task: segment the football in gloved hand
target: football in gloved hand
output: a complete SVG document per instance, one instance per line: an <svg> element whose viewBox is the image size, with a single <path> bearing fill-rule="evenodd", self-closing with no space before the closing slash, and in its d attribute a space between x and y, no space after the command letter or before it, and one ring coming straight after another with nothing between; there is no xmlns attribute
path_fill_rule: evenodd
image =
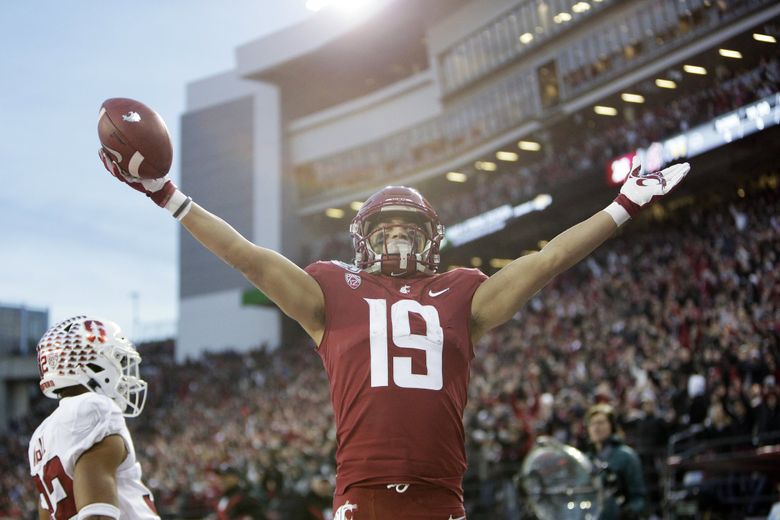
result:
<svg viewBox="0 0 780 520"><path fill-rule="evenodd" d="M102 146L107 156L113 159L123 171L131 176L146 179L154 179L162 177L167 174L171 167L173 153L170 136L166 124L160 115L141 102L126 98L112 98L103 102L99 112L98 135Z"/></svg>

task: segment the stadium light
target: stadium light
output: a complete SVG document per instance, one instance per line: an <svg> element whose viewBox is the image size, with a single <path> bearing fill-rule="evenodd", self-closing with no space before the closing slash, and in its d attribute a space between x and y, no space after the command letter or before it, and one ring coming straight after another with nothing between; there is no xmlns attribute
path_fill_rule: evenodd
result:
<svg viewBox="0 0 780 520"><path fill-rule="evenodd" d="M608 106L595 105L594 108L594 112L599 115L610 116L616 116L618 112L616 108Z"/></svg>
<svg viewBox="0 0 780 520"><path fill-rule="evenodd" d="M360 201L354 201L350 203L350 208L355 211L359 211L362 207L364 203Z"/></svg>
<svg viewBox="0 0 780 520"><path fill-rule="evenodd" d="M517 153L513 152L503 151L497 151L496 154L496 158L503 161L512 162L517 161L519 157Z"/></svg>
<svg viewBox="0 0 780 520"><path fill-rule="evenodd" d="M463 183L467 181L467 176L463 173L451 171L446 174L446 179L449 181L459 183Z"/></svg>
<svg viewBox="0 0 780 520"><path fill-rule="evenodd" d="M776 43L776 39L774 36L758 33L753 33L753 39L757 41L768 43Z"/></svg>
<svg viewBox="0 0 780 520"><path fill-rule="evenodd" d="M526 141L522 140L517 143L519 149L526 151L540 151L541 147L540 143L532 141Z"/></svg>
<svg viewBox="0 0 780 520"><path fill-rule="evenodd" d="M590 5L587 2L581 1L579 2L578 2L572 6L572 11L575 13L581 13L586 11L590 9Z"/></svg>
<svg viewBox="0 0 780 520"><path fill-rule="evenodd" d="M707 74L707 70L703 67L693 65L689 65L687 64L682 67L684 71L689 73L690 74L701 75L705 75Z"/></svg>
<svg viewBox="0 0 780 520"><path fill-rule="evenodd" d="M482 263L482 259L479 257L472 257L470 261L471 265L474 267L481 267Z"/></svg>
<svg viewBox="0 0 780 520"><path fill-rule="evenodd" d="M477 161L474 166L477 170L486 171L496 171L497 167L495 163L488 161Z"/></svg>
<svg viewBox="0 0 780 520"><path fill-rule="evenodd" d="M325 215L330 218L338 219L343 218L344 214L344 210L343 210L339 208L327 208L325 211Z"/></svg>
<svg viewBox="0 0 780 520"><path fill-rule="evenodd" d="M662 88L671 89L675 89L677 85L674 81L665 79L660 79L660 78L655 80L655 84L659 87Z"/></svg>
<svg viewBox="0 0 780 520"><path fill-rule="evenodd" d="M621 99L626 102L633 103L644 103L645 99L642 95L630 93L621 93Z"/></svg>
<svg viewBox="0 0 780 520"><path fill-rule="evenodd" d="M513 261L513 259L496 258L492 258L489 262L490 266L495 269L500 269L504 267Z"/></svg>
<svg viewBox="0 0 780 520"><path fill-rule="evenodd" d="M737 59L741 59L743 57L741 53L739 51L720 48L718 51L721 56L731 58Z"/></svg>
<svg viewBox="0 0 780 520"><path fill-rule="evenodd" d="M531 42L534 38L533 34L529 32L526 32L519 36L519 41L524 44L527 44Z"/></svg>
<svg viewBox="0 0 780 520"><path fill-rule="evenodd" d="M570 21L572 18L571 14L567 12L561 12L554 16L553 19L556 23L564 23Z"/></svg>

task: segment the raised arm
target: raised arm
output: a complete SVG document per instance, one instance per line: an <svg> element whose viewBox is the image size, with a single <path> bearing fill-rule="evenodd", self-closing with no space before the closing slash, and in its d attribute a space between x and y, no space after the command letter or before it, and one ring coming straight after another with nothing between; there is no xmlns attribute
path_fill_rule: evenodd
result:
<svg viewBox="0 0 780 520"><path fill-rule="evenodd" d="M181 221L185 228L208 249L229 265L239 271L253 284L278 305L283 312L298 322L314 340L318 345L321 339L324 327L324 296L318 283L306 272L284 256L272 250L255 245L246 239L226 222L192 202L192 208Z"/></svg>
<svg viewBox="0 0 780 520"><path fill-rule="evenodd" d="M132 176L125 172L101 150L99 154L106 168L114 177L151 198L157 205L166 209L183 224L192 236L223 261L240 272L254 285L269 297L286 314L298 322L318 345L321 339L324 327L324 296L317 282L293 262L275 251L253 244L222 219L202 208L181 192L167 176L160 179L147 180Z"/></svg>
<svg viewBox="0 0 780 520"><path fill-rule="evenodd" d="M672 190L690 170L688 163L677 164L656 173L640 174L641 166L636 158L632 170L615 201L603 210L558 235L540 251L518 258L493 275L478 288L472 301L472 340L476 341L487 331L507 321L535 294L556 276L574 265L587 256L612 235L615 230L643 207Z"/></svg>

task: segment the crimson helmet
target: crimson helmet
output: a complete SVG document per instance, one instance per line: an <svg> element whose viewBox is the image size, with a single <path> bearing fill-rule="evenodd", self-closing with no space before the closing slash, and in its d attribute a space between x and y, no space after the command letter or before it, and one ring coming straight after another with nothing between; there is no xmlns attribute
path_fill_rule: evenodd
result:
<svg viewBox="0 0 780 520"><path fill-rule="evenodd" d="M117 324L106 320L81 315L70 318L56 324L47 331L37 345L37 352L41 391L49 398L59 398L58 392L67 387L82 386L93 392L108 396L119 406L125 416L134 417L140 414L145 404L147 383L140 378L138 369L141 359L133 344L126 338Z"/></svg>
<svg viewBox="0 0 780 520"><path fill-rule="evenodd" d="M393 276L407 276L417 273L432 274L436 272L440 261L439 248L444 235L444 230L435 211L428 201L415 189L401 186L387 186L369 197L355 216L350 226L350 232L356 253L355 265L368 272L377 272ZM400 244L393 244L394 239L400 239Z"/></svg>

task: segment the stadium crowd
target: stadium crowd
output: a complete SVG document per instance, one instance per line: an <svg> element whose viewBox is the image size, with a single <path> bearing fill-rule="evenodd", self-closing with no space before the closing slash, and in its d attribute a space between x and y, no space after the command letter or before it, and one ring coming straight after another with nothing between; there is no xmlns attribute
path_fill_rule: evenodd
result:
<svg viewBox="0 0 780 520"><path fill-rule="evenodd" d="M473 172L466 190L437 185L437 190L420 188L436 209L444 225L451 225L507 204L519 204L575 178L601 176L608 164L617 157L671 137L747 104L780 92L780 58L770 56L759 59L755 67L737 71L720 65L713 73L713 82L683 95L648 97L646 104L625 108L623 117L615 118L592 117L585 111L575 114L573 119L549 129L542 141L544 146L537 159L526 153L520 167L504 162L498 172ZM352 246L348 235L342 232L335 235L321 237L313 247L309 259L332 258L351 260Z"/></svg>
<svg viewBox="0 0 780 520"><path fill-rule="evenodd" d="M780 209L775 176L758 191L717 206L678 208L661 229L628 230L543 291L510 323L488 335L477 347L466 417L470 467L465 483L470 518L494 517L500 507L509 519L519 509L511 479L537 435L548 434L576 446L586 442L582 414L593 401L611 402L618 408L627 437L641 454L654 498L659 499L658 472L670 435L688 430L697 432L697 438L743 437L736 444L717 447L727 451L762 441L762 435L780 431L778 351L780 333L778 245L780 236ZM226 464L240 468L268 506L268 518L288 518L312 497L312 479L333 477L335 434L324 369L308 343L271 350L262 348L246 354L220 353L178 366L163 356L147 356L141 370L150 384L150 400L142 418L130 421L146 477L162 514L198 518L213 509L220 492L214 468ZM584 117L575 120L581 131L550 131L557 150L549 150L536 162L505 173L478 176L475 187L458 196L431 194L444 222L456 222L506 203L518 203L552 185L599 170L613 157L672 135L780 90L780 60L773 56L744 72L717 70L718 84L673 99L670 103L646 104L620 120L601 121L595 132ZM33 517L35 494L25 459L28 436L55 403L40 398L29 415L0 435L0 518ZM350 243L340 239L327 239L315 257L350 259ZM737 491L702 489L712 505Z"/></svg>
<svg viewBox="0 0 780 520"><path fill-rule="evenodd" d="M580 447L586 440L582 416L589 405L600 400L617 406L627 438L640 451L658 497L658 476L651 470L660 462L670 435L695 428L706 439L745 436L717 450L731 450L761 442L761 434L780 431L778 348L780 344L780 267L777 245L780 241L780 199L776 177L764 177L763 189L706 207L692 205L664 213L665 225L649 222L636 224L536 296L513 321L489 334L476 347L465 423L470 467L464 484L470 518L518 518L520 505L511 480L537 435L546 434ZM272 350L261 348L245 354L219 353L180 365L148 354L141 370L150 385L150 400L142 417L130 421L147 484L153 489L160 512L167 516L199 518L213 511L219 492L214 470L221 463L239 467L268 507L268 518L291 518L310 493L313 477L332 478L335 436L325 373L309 342ZM0 440L0 517L32 518L36 495L26 468L26 443L38 417L55 404L41 400L39 412L14 425ZM717 498L728 500L730 490L718 489Z"/></svg>

